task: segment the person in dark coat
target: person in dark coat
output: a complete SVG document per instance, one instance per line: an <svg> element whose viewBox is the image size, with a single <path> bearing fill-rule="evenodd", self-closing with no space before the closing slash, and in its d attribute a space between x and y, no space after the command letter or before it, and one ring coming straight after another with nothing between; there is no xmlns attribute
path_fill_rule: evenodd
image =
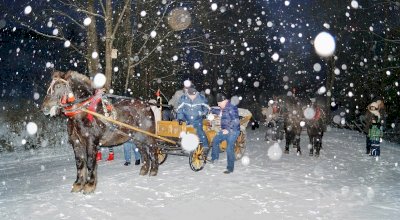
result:
<svg viewBox="0 0 400 220"><path fill-rule="evenodd" d="M203 129L203 120L207 115L210 108L207 103L207 99L195 89L191 87L187 91L183 96L181 96L178 102L177 113L177 118L180 125L184 120L188 125L192 125L196 130L196 132L201 142L205 152L208 151L208 147L209 147L207 138L205 133Z"/></svg>
<svg viewBox="0 0 400 220"><path fill-rule="evenodd" d="M226 174L232 173L234 170L235 155L234 150L235 143L240 133L240 122L238 110L237 106L231 104L231 103L227 98L225 94L219 93L217 96L217 102L220 109L213 109L212 113L220 115L221 121L221 129L213 139L212 155L212 163L219 159L219 150L220 150L219 146L222 141L227 141L227 146L226 150L227 154L227 170L223 172Z"/></svg>

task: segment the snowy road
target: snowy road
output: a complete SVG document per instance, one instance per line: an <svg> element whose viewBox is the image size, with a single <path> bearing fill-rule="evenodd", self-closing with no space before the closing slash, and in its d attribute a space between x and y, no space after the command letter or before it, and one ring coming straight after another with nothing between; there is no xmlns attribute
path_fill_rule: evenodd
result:
<svg viewBox="0 0 400 220"><path fill-rule="evenodd" d="M263 139L265 130L261 129L254 131L248 130L247 154L251 163L246 167L238 161L235 165L235 172L230 175L223 174L226 164L226 154L221 155L222 161L217 165L206 165L205 169L196 173L191 170L188 164L188 158L170 156L160 168L158 177L142 177L138 175L139 166L124 167L122 149L115 149L117 159L112 162L101 162L98 169L99 179L96 194L88 195L70 193L71 186L75 178L75 166L72 151L68 146L59 146L57 151L44 148L37 152L29 151L18 153L0 154L0 219L183 219L368 219L400 219L400 169L397 165L400 159L400 146L385 142L381 146L381 158L377 160L364 154L364 136L348 130L332 129L325 135L321 156L317 158L308 156L307 139L303 131L302 142L303 156L296 156L295 149L275 162L268 158L267 152L272 143L266 143Z"/></svg>

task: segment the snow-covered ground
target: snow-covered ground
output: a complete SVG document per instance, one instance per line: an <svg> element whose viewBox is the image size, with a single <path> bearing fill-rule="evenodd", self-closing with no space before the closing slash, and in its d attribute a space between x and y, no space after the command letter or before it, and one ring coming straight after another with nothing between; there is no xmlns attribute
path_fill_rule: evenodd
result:
<svg viewBox="0 0 400 220"><path fill-rule="evenodd" d="M308 156L307 139L303 131L302 142L303 156L297 156L293 147L289 155L283 154L279 160L273 161L268 156L268 150L272 143L267 143L263 140L265 129L261 128L255 131L248 130L247 154L251 161L247 167L239 161L235 164L235 172L229 175L222 173L226 165L226 154L221 155L222 160L216 165L207 164L204 170L197 172L190 171L187 157L170 156L160 168L158 177L138 176L139 166L123 166L123 153L121 148L116 148L116 160L112 162L100 162L98 172L99 178L97 191L91 195L70 192L76 173L72 149L67 145L28 151L0 154L0 219L184 219L400 219L400 169L397 165L400 159L400 146L386 142L382 143L380 160L364 154L365 136L351 131L331 128L324 137L322 150L319 158Z"/></svg>

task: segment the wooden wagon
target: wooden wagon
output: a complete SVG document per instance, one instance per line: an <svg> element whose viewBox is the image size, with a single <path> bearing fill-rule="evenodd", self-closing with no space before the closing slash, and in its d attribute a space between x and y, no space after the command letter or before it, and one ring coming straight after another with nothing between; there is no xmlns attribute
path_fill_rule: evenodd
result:
<svg viewBox="0 0 400 220"><path fill-rule="evenodd" d="M208 152L204 152L203 146L199 145L196 149L190 152L185 151L179 140L182 132L196 134L196 132L194 128L183 123L179 125L178 121L161 121L161 109L155 105L151 106L154 113L156 125L156 134L142 130L139 128L117 121L98 113L85 109L80 109L83 111L90 114L112 123L153 137L158 140L158 157L157 159L159 164L163 164L169 155L189 156L189 165L193 171L199 171L203 169L206 163ZM236 141L234 150L236 159L240 159L243 155L246 149L245 140L246 142L246 128L252 116L252 114L246 109L239 108L240 126L240 133ZM220 121L216 115L214 120L203 120L203 130L204 130L211 148L213 139L220 129L219 123ZM220 144L220 152L224 152L227 146L226 140Z"/></svg>
<svg viewBox="0 0 400 220"><path fill-rule="evenodd" d="M189 158L189 164L192 170L197 171L202 170L206 164L208 152L204 152L203 146L199 145L194 151L190 152L185 151L182 146L178 145L173 146L165 142L159 141L160 145L158 155L158 160L159 164L163 164L169 155L188 156ZM156 117L156 135L163 137L178 140L182 132L196 134L196 130L191 126L186 125L186 122L179 125L178 121L157 121L157 115ZM252 116L250 112L246 109L239 109L240 125L240 134L235 144L235 155L236 159L240 159L243 155L246 149L245 140L246 142L246 128ZM212 141L220 129L220 119L216 115L214 120L203 119L203 129L207 137L210 147L212 146ZM220 144L220 151L224 152L227 146L226 140Z"/></svg>

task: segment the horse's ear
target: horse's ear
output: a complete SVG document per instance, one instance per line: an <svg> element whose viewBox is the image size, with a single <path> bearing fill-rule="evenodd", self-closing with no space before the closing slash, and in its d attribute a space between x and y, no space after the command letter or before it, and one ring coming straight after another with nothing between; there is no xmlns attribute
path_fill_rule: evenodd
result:
<svg viewBox="0 0 400 220"><path fill-rule="evenodd" d="M55 70L56 71L53 71L52 76L53 80L55 78L63 78L63 77L65 73L57 70Z"/></svg>
<svg viewBox="0 0 400 220"><path fill-rule="evenodd" d="M74 71L67 71L64 76L63 78L68 81L68 80L72 78L72 72Z"/></svg>

